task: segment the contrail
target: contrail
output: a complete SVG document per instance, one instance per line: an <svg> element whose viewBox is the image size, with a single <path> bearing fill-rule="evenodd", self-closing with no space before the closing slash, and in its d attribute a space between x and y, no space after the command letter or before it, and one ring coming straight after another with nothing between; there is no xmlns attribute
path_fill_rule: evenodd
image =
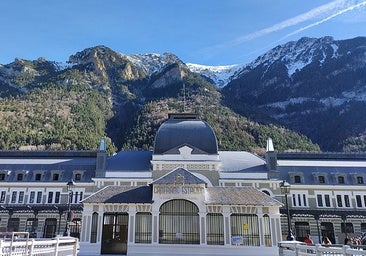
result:
<svg viewBox="0 0 366 256"><path fill-rule="evenodd" d="M317 17L334 11L343 7L349 1L343 0L337 0L332 2L318 7L311 10L307 12L281 22L272 26L241 37L231 42L231 44L236 45L241 43L247 41L266 35L298 24L309 20Z"/></svg>
<svg viewBox="0 0 366 256"><path fill-rule="evenodd" d="M285 29L316 18L322 18L321 20L313 23L309 25L303 27L287 35L279 41L292 35L300 32L315 26L323 23L337 16L347 12L351 11L356 8L366 5L366 0L364 0L360 3L357 3L353 0L337 0L315 8L309 11L269 27L246 35L225 43L206 48L206 50L210 50L222 48L235 46L243 43L266 35L271 33Z"/></svg>
<svg viewBox="0 0 366 256"><path fill-rule="evenodd" d="M366 1L363 1L363 2L353 5L345 9L339 11L321 20L308 25L298 29L284 36L281 40L282 40L293 35L310 28L321 24L329 20L346 12L351 11L355 9L366 5Z"/></svg>

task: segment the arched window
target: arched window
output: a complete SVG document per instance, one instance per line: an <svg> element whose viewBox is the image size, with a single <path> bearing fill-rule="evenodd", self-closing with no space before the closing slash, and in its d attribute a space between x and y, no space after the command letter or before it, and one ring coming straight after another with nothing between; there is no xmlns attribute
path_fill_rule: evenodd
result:
<svg viewBox="0 0 366 256"><path fill-rule="evenodd" d="M200 244L200 230L198 208L194 203L184 200L175 199L167 202L162 205L160 209L159 226L159 243L164 244Z"/></svg>

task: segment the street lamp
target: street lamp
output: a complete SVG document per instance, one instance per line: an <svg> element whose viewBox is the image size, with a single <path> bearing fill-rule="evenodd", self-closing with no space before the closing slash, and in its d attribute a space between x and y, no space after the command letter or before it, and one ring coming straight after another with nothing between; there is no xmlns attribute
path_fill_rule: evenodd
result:
<svg viewBox="0 0 366 256"><path fill-rule="evenodd" d="M67 183L68 201L68 210L66 220L66 224L65 229L64 236L70 236L70 231L71 213L71 206L73 191L74 185L75 185L73 180L72 179Z"/></svg>
<svg viewBox="0 0 366 256"><path fill-rule="evenodd" d="M286 181L285 180L280 183L280 185L281 193L285 195L287 216L288 232L286 239L287 241L291 241L294 240L294 237L292 233L291 227L290 212L288 202L288 194L290 193L290 189L291 185Z"/></svg>

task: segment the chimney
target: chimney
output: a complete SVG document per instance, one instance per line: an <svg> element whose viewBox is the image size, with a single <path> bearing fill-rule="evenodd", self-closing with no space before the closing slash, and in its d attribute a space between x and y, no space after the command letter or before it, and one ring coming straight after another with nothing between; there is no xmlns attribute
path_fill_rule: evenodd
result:
<svg viewBox="0 0 366 256"><path fill-rule="evenodd" d="M105 168L107 155L106 146L106 142L105 138L102 138L100 142L99 149L98 153L97 151L96 168L96 177L104 177L105 175Z"/></svg>
<svg viewBox="0 0 366 256"><path fill-rule="evenodd" d="M266 161L266 166L268 171L268 175L269 179L277 179L279 176L279 172L277 169L277 154L274 150L273 142L271 138L267 138L266 151L265 157Z"/></svg>

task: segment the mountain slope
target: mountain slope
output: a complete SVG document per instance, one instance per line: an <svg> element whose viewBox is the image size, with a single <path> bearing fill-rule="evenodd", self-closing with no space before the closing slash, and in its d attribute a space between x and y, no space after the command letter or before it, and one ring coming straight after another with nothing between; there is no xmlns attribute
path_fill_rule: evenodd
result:
<svg viewBox="0 0 366 256"><path fill-rule="evenodd" d="M366 144L363 139L366 131L366 117L362 114L366 107L366 38L362 37L340 41L334 40L330 37L318 38L303 38L298 41L286 43L271 50L243 68L238 74L236 79L232 80L222 91L227 105L239 113L261 122L273 122L283 125L306 135L314 141L318 143L323 150L332 151L340 151L347 150L364 151ZM352 141L358 142L352 146Z"/></svg>
<svg viewBox="0 0 366 256"><path fill-rule="evenodd" d="M26 148L31 149L90 149L97 148L99 139L105 135L109 144L108 148L112 151L128 148L148 149L152 147L156 129L167 116L168 112L189 111L198 113L213 126L217 134L221 149L246 150L263 153L266 138L271 135L279 150L318 150L320 149L304 136L279 126L260 124L238 115L221 105L221 95L216 86L198 74L193 72L173 54L162 54L126 55L118 53L104 46L99 46L86 49L70 56L67 66L42 59L31 61L19 59L7 65L0 66L0 86L1 90L0 113L0 149Z"/></svg>

